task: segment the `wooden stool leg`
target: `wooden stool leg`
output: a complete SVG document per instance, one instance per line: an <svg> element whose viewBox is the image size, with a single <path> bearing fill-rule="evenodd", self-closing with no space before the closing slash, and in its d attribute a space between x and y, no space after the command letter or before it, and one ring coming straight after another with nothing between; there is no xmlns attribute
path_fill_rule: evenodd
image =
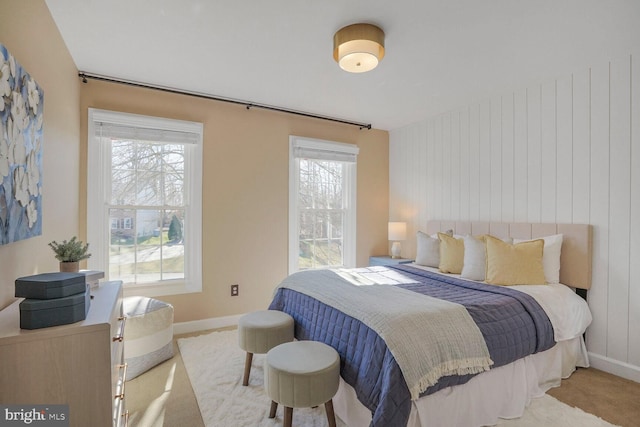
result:
<svg viewBox="0 0 640 427"><path fill-rule="evenodd" d="M293 408L287 407L285 407L284 412L284 421L283 426L286 427L292 427L292 416Z"/></svg>
<svg viewBox="0 0 640 427"><path fill-rule="evenodd" d="M332 402L332 400L330 400L325 403L325 408L329 425L329 427L336 427L336 423L334 410Z"/></svg>
<svg viewBox="0 0 640 427"><path fill-rule="evenodd" d="M269 418L275 418L277 409L277 402L273 401L271 403Z"/></svg>
<svg viewBox="0 0 640 427"><path fill-rule="evenodd" d="M253 353L247 352L246 357L245 363L245 367L243 381L242 386L247 386L248 385L251 367L253 355Z"/></svg>

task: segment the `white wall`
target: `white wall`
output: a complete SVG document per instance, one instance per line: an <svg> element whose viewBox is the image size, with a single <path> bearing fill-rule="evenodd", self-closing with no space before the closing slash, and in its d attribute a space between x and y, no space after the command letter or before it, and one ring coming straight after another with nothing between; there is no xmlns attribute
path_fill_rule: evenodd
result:
<svg viewBox="0 0 640 427"><path fill-rule="evenodd" d="M408 221L408 236L414 236L416 231L424 228L428 219L577 223L588 223L594 226L593 286L587 297L595 320L587 332L587 344L593 366L640 381L640 261L640 166L640 54L598 64L570 75L510 93L498 94L487 100L395 130L390 133L390 221ZM415 256L415 237L403 244L403 257Z"/></svg>

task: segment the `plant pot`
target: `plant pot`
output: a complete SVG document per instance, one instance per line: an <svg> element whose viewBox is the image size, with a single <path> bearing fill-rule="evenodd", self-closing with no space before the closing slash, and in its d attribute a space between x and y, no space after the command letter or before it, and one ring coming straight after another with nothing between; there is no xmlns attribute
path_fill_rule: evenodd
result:
<svg viewBox="0 0 640 427"><path fill-rule="evenodd" d="M75 262L60 262L60 272L79 272L79 262L77 261Z"/></svg>

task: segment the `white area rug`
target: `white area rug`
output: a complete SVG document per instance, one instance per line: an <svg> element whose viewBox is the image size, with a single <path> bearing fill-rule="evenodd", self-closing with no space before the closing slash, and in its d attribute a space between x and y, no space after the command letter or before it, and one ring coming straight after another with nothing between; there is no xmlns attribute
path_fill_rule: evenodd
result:
<svg viewBox="0 0 640 427"><path fill-rule="evenodd" d="M195 393L204 422L207 427L233 426L238 427L264 427L281 426L283 419L283 408L279 405L276 419L268 419L270 400L263 391L263 365L265 355L254 355L249 385L245 388L241 384L246 353L238 347L236 330L206 334L195 337L178 339L178 343L187 372ZM521 418L513 420L501 420L497 425L503 427L613 427L609 423L577 408L573 408L546 395L533 401ZM294 409L293 414L293 426L324 427L328 425L323 405L317 408ZM339 419L338 427L347 427Z"/></svg>

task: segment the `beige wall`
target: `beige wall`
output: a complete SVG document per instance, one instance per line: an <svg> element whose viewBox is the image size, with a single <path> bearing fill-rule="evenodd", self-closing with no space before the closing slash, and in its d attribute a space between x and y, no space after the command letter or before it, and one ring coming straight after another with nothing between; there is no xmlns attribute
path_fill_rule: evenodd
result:
<svg viewBox="0 0 640 427"><path fill-rule="evenodd" d="M89 80L81 89L81 125L83 166L86 158L87 113L89 107L194 121L204 123L203 242L203 292L161 298L175 305L175 322L181 322L233 315L266 308L271 298L273 289L287 274L288 198L288 148L289 134L356 144L361 150L358 158L357 261L359 266L368 265L368 255L387 253L386 226L388 219L388 132L376 130L360 130L356 127L257 109L248 110L244 107L215 101L110 83ZM230 284L240 283L240 296L230 298ZM81 205L86 202L86 186L81 184ZM81 229L86 230L86 213L81 214ZM82 166L81 181L86 178L86 169Z"/></svg>
<svg viewBox="0 0 640 427"><path fill-rule="evenodd" d="M180 322L237 314L266 307L274 287L287 273L288 139L290 134L357 144L361 148L358 163L358 228L357 265L367 265L369 255L387 253L386 224L388 216L388 133L376 130L359 130L355 127L295 116L172 94L93 81L81 86L77 70L43 1L0 0L0 40L45 91L43 183L43 235L0 247L0 308L14 301L14 282L17 277L58 269L57 263L46 243L76 235L86 238L86 132L87 108L92 107L204 122L205 126L204 144L203 239L203 290L201 294L180 295L165 298L176 308L175 321ZM233 283L240 283L240 296L231 298L228 287Z"/></svg>
<svg viewBox="0 0 640 427"><path fill-rule="evenodd" d="M57 271L58 265L47 243L53 240L67 239L79 233L79 200L78 196L79 158L79 94L80 86L75 65L54 23L44 2L39 0L28 1L0 0L0 41L44 90L43 167L43 231L41 236L0 246L0 308L14 301L14 282L17 277L48 271Z"/></svg>

